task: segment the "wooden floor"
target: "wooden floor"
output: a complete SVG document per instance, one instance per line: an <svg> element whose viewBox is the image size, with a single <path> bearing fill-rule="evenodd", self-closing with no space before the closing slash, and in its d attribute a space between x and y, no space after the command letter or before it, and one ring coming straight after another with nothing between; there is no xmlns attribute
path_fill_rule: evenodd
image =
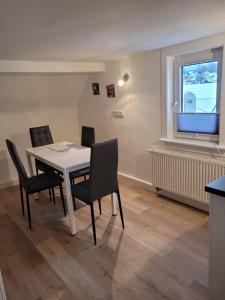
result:
<svg viewBox="0 0 225 300"><path fill-rule="evenodd" d="M47 193L42 193L39 201L31 200L31 210L33 218L33 228L31 232L28 228L27 220L22 217L19 198L18 187L13 187L0 191L0 266L8 300L75 299L180 299L208 299L208 218L207 214L155 195L150 192L126 183L120 183L125 219L125 231L122 230L119 214L116 218L111 216L111 202L109 198L104 198L102 202L103 214L99 217L97 202L95 209L96 214L97 246L93 245L91 222L89 207L85 206L79 202L76 214L78 233L74 238L68 234L67 219L63 215L59 197L55 206L50 202Z"/></svg>

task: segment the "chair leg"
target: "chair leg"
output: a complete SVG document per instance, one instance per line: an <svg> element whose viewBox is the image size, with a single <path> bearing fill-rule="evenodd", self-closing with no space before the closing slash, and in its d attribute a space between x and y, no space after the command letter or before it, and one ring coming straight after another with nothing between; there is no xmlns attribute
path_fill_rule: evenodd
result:
<svg viewBox="0 0 225 300"><path fill-rule="evenodd" d="M52 195L50 187L48 190L49 192L49 196L51 202L52 200Z"/></svg>
<svg viewBox="0 0 225 300"><path fill-rule="evenodd" d="M102 213L101 202L101 198L99 198L98 200L99 210L101 216Z"/></svg>
<svg viewBox="0 0 225 300"><path fill-rule="evenodd" d="M95 222L94 211L94 207L92 202L90 205L91 209L91 213L92 223L93 233L94 239L94 243L96 246L96 233Z"/></svg>
<svg viewBox="0 0 225 300"><path fill-rule="evenodd" d="M121 202L120 193L119 191L115 192L117 193L117 195L119 207L121 220L123 229L124 229L124 223L123 214Z"/></svg>
<svg viewBox="0 0 225 300"><path fill-rule="evenodd" d="M21 184L19 183L20 192L21 204L23 217L25 215L24 210L24 204L23 193L23 189Z"/></svg>
<svg viewBox="0 0 225 300"><path fill-rule="evenodd" d="M30 230L31 228L31 220L30 207L29 200L29 196L26 192L26 196L27 208L28 215L29 225Z"/></svg>
<svg viewBox="0 0 225 300"><path fill-rule="evenodd" d="M35 165L36 171L36 175L38 175L38 169L36 163Z"/></svg>
<svg viewBox="0 0 225 300"><path fill-rule="evenodd" d="M62 184L58 187L60 188L60 193L63 207L65 217L66 215L66 211L64 198Z"/></svg>
<svg viewBox="0 0 225 300"><path fill-rule="evenodd" d="M52 190L53 202L55 206L56 204L55 197L55 193L54 188L50 189Z"/></svg>

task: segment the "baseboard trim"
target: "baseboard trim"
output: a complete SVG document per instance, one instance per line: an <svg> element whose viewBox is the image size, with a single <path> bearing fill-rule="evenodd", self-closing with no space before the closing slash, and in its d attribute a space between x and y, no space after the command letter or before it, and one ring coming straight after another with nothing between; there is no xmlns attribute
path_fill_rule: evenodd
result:
<svg viewBox="0 0 225 300"><path fill-rule="evenodd" d="M14 186L19 184L18 179L13 179L15 180L11 180L9 181L4 183L0 183L0 189L4 189L9 187Z"/></svg>
<svg viewBox="0 0 225 300"><path fill-rule="evenodd" d="M119 178L122 181L128 182L134 184L143 188L147 189L152 192L155 192L155 189L151 182L146 181L130 175L120 172L118 172Z"/></svg>
<svg viewBox="0 0 225 300"><path fill-rule="evenodd" d="M174 193L163 190L159 190L159 191L157 194L168 198L176 201L187 205L198 209L207 212L209 212L209 204L202 202L198 200L196 200L179 195Z"/></svg>

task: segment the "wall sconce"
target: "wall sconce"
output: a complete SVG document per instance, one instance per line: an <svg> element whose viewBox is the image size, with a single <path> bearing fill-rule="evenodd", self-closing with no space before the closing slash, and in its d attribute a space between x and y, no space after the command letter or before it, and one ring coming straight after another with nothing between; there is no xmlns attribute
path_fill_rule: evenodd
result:
<svg viewBox="0 0 225 300"><path fill-rule="evenodd" d="M118 81L118 86L122 86L120 87L124 86L125 82L127 82L129 78L129 76L127 73L119 80Z"/></svg>

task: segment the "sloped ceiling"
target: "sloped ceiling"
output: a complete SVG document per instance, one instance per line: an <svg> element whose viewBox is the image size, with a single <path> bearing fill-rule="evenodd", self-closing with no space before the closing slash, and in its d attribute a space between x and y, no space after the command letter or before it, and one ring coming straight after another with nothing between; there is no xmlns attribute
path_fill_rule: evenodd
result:
<svg viewBox="0 0 225 300"><path fill-rule="evenodd" d="M109 60L124 56L130 53L164 47L177 43L191 40L225 31L225 0L125 0L18 0L0 0L0 60L27 60L50 61L69 61L86 60L100 61Z"/></svg>

